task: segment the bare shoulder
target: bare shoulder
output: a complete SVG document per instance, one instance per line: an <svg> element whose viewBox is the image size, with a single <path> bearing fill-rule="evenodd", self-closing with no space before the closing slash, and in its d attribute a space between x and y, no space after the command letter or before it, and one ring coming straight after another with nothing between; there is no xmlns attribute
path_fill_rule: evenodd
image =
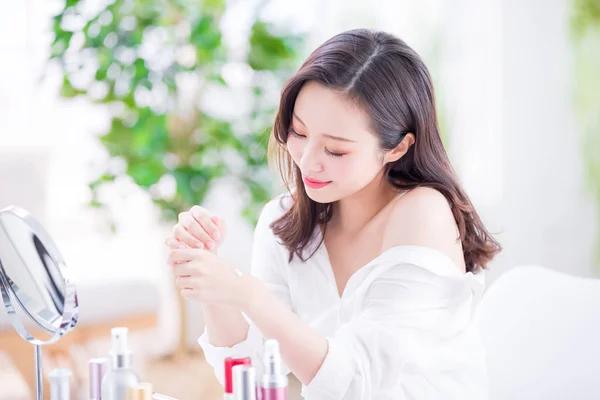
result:
<svg viewBox="0 0 600 400"><path fill-rule="evenodd" d="M457 225L448 201L442 193L432 188L426 187L419 187L412 190L393 204L385 229L382 244L384 250L395 246L410 245L428 247L441 252L451 258L460 269L464 269L464 258Z"/></svg>

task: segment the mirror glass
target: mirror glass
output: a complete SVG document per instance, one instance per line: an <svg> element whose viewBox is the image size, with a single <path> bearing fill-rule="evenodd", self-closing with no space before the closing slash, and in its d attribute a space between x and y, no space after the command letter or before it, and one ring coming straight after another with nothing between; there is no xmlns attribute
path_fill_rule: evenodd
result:
<svg viewBox="0 0 600 400"><path fill-rule="evenodd" d="M15 207L0 210L0 287L5 308L14 326L23 338L33 343L49 343L55 341L76 325L78 304L74 286L68 279L66 266L60 253L52 240L40 223L25 210Z"/></svg>

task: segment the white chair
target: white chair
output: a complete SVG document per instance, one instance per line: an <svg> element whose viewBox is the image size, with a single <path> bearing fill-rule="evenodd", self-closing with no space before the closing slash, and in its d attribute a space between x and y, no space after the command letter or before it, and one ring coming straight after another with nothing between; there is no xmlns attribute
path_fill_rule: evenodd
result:
<svg viewBox="0 0 600 400"><path fill-rule="evenodd" d="M522 266L507 272L491 285L483 297L477 316L481 333L487 353L491 396L492 400L531 400L600 399L600 280L573 276L536 266Z"/></svg>

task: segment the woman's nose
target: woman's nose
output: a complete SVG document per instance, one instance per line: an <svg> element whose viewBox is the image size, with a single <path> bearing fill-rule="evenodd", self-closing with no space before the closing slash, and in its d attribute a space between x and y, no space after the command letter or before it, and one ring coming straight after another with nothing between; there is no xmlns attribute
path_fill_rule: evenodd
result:
<svg viewBox="0 0 600 400"><path fill-rule="evenodd" d="M302 155L300 163L300 167L302 171L306 173L311 172L321 172L323 169L323 165L321 161L320 156L316 148L310 144L307 144L304 149Z"/></svg>

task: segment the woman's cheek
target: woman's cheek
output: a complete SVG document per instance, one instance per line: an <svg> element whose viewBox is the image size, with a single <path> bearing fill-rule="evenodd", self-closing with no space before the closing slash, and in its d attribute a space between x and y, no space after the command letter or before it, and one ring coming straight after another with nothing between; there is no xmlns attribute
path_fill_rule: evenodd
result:
<svg viewBox="0 0 600 400"><path fill-rule="evenodd" d="M287 144L287 148L289 153L293 159L296 164L299 164L302 157L302 144L300 143L296 140L288 140Z"/></svg>
<svg viewBox="0 0 600 400"><path fill-rule="evenodd" d="M335 162L330 168L337 178L338 182L344 182L346 185L351 186L357 183L363 184L373 178L373 166L369 164L366 160L348 155Z"/></svg>
<svg viewBox="0 0 600 400"><path fill-rule="evenodd" d="M327 162L326 169L327 173L326 175L328 179L335 181L343 181L347 179L354 174L354 168L352 160L347 158L345 156L340 158L331 160Z"/></svg>

